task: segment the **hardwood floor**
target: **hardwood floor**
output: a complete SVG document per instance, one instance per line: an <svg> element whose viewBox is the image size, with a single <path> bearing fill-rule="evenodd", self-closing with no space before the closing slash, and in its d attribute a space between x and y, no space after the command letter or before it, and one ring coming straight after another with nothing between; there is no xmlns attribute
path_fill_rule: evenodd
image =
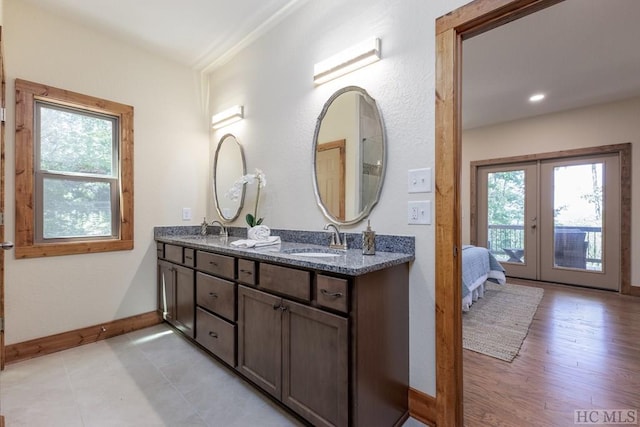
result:
<svg viewBox="0 0 640 427"><path fill-rule="evenodd" d="M510 278L509 283L544 288L545 293L518 356L510 363L464 349L464 414L465 426L473 427L478 426L574 426L574 410L589 409L632 409L640 412L640 298L621 295L617 293L542 283Z"/></svg>

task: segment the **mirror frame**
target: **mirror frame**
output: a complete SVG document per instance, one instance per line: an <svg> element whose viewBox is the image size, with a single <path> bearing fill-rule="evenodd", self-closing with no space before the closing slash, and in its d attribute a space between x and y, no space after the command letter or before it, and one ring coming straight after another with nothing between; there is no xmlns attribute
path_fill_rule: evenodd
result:
<svg viewBox="0 0 640 427"><path fill-rule="evenodd" d="M242 176L246 175L246 163L243 149L237 137L231 133L227 133L220 138L214 156L214 160L212 182L213 195L215 208L220 219L223 223L229 223L234 221L239 217L243 207L246 189L246 185L243 185L238 207L233 217L231 218L225 218L222 213L218 197L218 192L216 191L217 173L217 169L222 143L228 138L233 138L233 140L238 147L242 163Z"/></svg>
<svg viewBox="0 0 640 427"><path fill-rule="evenodd" d="M375 99L370 96L365 89L357 86L347 86L336 91L326 102L317 120L313 140L313 151L312 160L313 166L312 171L313 187L317 203L325 217L333 223L340 225L350 225L357 224L369 215L373 208L379 201L386 174L387 148L385 127L381 112ZM316 166L318 141L322 121L326 115L329 108L335 99L348 92L358 92L369 103L374 107L379 119L382 135L382 140L381 179L374 198L355 218L349 219L341 220L332 215L322 201L318 187Z"/></svg>

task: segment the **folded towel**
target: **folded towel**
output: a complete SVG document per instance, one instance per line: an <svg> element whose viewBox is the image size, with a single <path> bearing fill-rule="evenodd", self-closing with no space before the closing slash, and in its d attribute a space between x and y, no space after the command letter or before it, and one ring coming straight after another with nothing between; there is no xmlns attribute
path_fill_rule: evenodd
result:
<svg viewBox="0 0 640 427"><path fill-rule="evenodd" d="M266 241L270 234L270 228L265 225L257 225L249 229L247 233L248 239L252 240L261 241Z"/></svg>
<svg viewBox="0 0 640 427"><path fill-rule="evenodd" d="M279 236L269 236L264 240L244 239L231 242L230 245L235 247L242 248L256 248L266 246L273 245L281 243L281 240Z"/></svg>

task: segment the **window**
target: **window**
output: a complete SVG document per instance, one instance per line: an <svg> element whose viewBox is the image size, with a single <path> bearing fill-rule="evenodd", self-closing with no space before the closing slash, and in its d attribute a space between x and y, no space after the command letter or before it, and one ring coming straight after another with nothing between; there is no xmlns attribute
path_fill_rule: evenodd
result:
<svg viewBox="0 0 640 427"><path fill-rule="evenodd" d="M22 80L16 80L16 257L21 258L133 249L133 107Z"/></svg>

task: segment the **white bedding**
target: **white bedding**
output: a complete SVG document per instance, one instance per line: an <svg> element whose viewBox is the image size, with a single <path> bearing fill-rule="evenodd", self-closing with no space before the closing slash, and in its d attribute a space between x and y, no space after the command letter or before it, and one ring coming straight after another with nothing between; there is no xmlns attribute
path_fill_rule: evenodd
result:
<svg viewBox="0 0 640 427"><path fill-rule="evenodd" d="M462 311L468 311L470 306L479 298L484 297L484 284L488 279L495 283L502 284L506 283L506 278L504 273L504 269L492 254L485 248L470 246L463 246L462 257Z"/></svg>

